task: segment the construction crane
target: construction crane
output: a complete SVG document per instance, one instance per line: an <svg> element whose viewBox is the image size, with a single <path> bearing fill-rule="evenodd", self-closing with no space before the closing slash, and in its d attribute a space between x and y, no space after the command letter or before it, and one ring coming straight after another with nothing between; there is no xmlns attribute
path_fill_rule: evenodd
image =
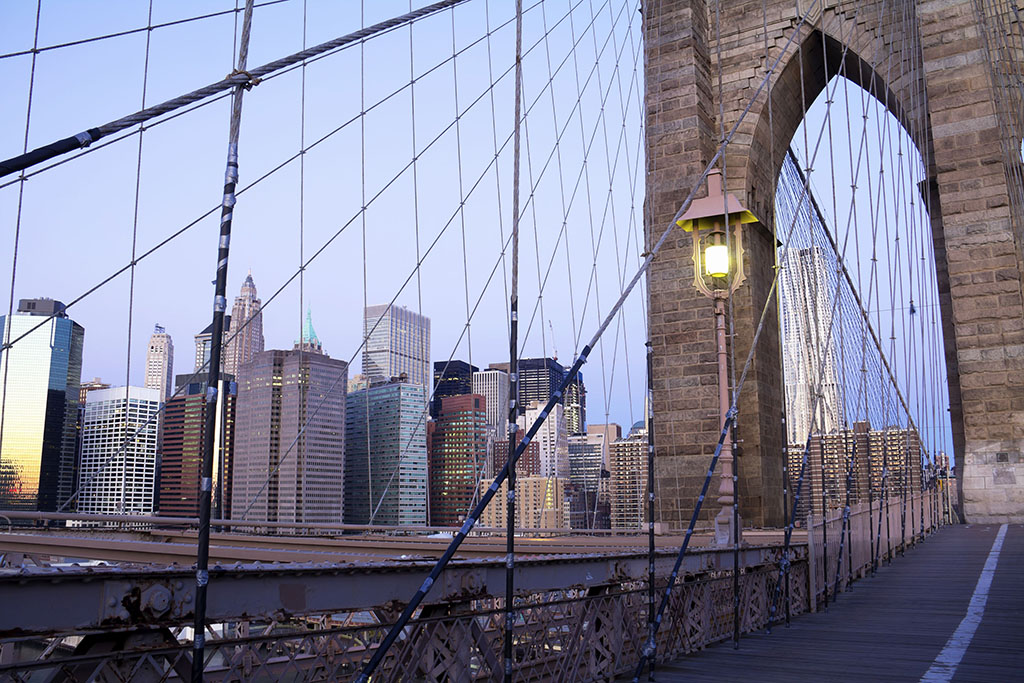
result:
<svg viewBox="0 0 1024 683"><path fill-rule="evenodd" d="M548 323L552 341L553 353L552 359L555 361L558 359L557 348L555 341L555 336L554 334L552 321L549 319Z"/></svg>

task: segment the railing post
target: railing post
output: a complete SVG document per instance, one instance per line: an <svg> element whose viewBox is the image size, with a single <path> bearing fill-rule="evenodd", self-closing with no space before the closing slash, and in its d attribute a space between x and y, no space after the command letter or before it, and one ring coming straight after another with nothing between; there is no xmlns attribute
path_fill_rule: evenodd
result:
<svg viewBox="0 0 1024 683"><path fill-rule="evenodd" d="M806 518L807 540L808 578L808 590L809 612L816 612L817 602L817 590L816 561L813 512L808 511Z"/></svg>

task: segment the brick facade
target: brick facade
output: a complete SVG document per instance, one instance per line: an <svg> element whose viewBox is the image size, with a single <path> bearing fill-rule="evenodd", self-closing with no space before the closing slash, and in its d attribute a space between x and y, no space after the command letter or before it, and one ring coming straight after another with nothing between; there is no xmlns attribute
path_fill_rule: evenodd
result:
<svg viewBox="0 0 1024 683"><path fill-rule="evenodd" d="M931 0L921 3L919 15L935 152L934 179L942 209L943 232L963 417L964 458L957 452L965 517L972 522L1024 521L1024 306L1022 302L1021 214L1020 135L1024 113L1017 109L1014 122L998 104L1008 93L999 91L994 68L999 68L982 32L975 3L965 0ZM1011 57L1019 71L1024 57L1018 49Z"/></svg>
<svg viewBox="0 0 1024 683"><path fill-rule="evenodd" d="M1008 184L1012 177L1004 162L989 70L978 34L973 3L963 0L936 0L914 3L829 1L801 25L799 16L811 3L772 2L763 16L761 0L723 3L720 8L703 0L666 0L644 4L647 73L647 201L645 221L649 245L661 235L713 156L719 140L739 122L725 155L726 187L763 221L744 230L749 280L733 295L736 364L745 360L773 278L773 186L790 140L809 106L838 72L873 93L903 124L932 165L929 199L945 342L955 451L966 454L965 503L969 518L982 520L1024 516L1024 464L1018 465L1024 445L1024 317L1022 306L1020 225L1012 224ZM717 439L718 405L712 304L694 289L689 235L677 230L654 261L650 274L650 323L654 354L654 408L658 423L656 458L660 521L679 527L688 520ZM782 383L777 312L773 302L739 405L739 489L741 513L747 525L772 526L782 524ZM785 50L770 87L755 93L769 67ZM718 509L710 500L702 518L709 520ZM719 53L721 57L721 102L719 96Z"/></svg>

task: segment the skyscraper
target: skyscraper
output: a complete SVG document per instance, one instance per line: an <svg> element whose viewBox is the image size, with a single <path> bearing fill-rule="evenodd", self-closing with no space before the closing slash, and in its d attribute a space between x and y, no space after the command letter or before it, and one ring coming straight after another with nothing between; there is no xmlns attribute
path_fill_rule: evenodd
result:
<svg viewBox="0 0 1024 683"><path fill-rule="evenodd" d="M505 444L504 452L507 448L508 435L509 393L509 376L507 371L489 368L481 371L474 372L472 376L472 393L484 396L486 408L486 458L487 464L484 471L490 475L494 470L495 456L500 444ZM508 459L506 454L502 460Z"/></svg>
<svg viewBox="0 0 1024 683"><path fill-rule="evenodd" d="M63 303L49 299L24 299L19 302L17 315L0 317L3 342L14 344L0 353L0 498L0 508L53 511L71 496L74 487L78 413L84 329L65 314ZM44 322L41 316L56 315Z"/></svg>
<svg viewBox="0 0 1024 683"><path fill-rule="evenodd" d="M158 391L162 401L166 401L173 391L173 371L174 349L172 339L163 326L156 324L150 339L147 352L145 388L154 389Z"/></svg>
<svg viewBox="0 0 1024 683"><path fill-rule="evenodd" d="M507 429L509 410L509 377L508 372L496 369L487 369L473 372L471 393L478 394L484 396L486 405L486 421L488 426L493 428L498 437L507 439L508 433Z"/></svg>
<svg viewBox="0 0 1024 683"><path fill-rule="evenodd" d="M453 396L464 395L473 393L473 375L477 372L478 368L463 361L454 359L449 361L438 361L433 363L433 396L430 406L430 416L436 420L440 411L442 398Z"/></svg>
<svg viewBox="0 0 1024 683"><path fill-rule="evenodd" d="M841 401L840 370L835 345L830 342L830 330L834 336L840 324L838 317L832 323L832 311L836 288L836 269L834 259L817 245L806 248L790 248L781 264L780 283L780 298L782 306L783 357L785 384L787 437L789 444L803 445L809 434L830 434L841 428L844 409ZM819 406L815 412L815 391L820 388Z"/></svg>
<svg viewBox="0 0 1024 683"><path fill-rule="evenodd" d="M158 438L162 397L156 389L130 386L91 391L87 396L82 431L82 447L79 483L78 512L90 514L113 514L148 515L154 512Z"/></svg>
<svg viewBox="0 0 1024 683"><path fill-rule="evenodd" d="M587 424L586 434L590 435L603 435L604 439L603 458L604 468L609 468L609 448L610 444L622 438L622 431L620 425L612 423L610 424Z"/></svg>
<svg viewBox="0 0 1024 683"><path fill-rule="evenodd" d="M157 508L162 516L177 516L196 517L199 513L199 486L207 412L205 380L184 385L183 393L166 401L161 427L162 435ZM212 489L214 514L230 519L231 471L237 389L235 382L222 380L223 389L220 394L224 400L222 414L215 424L216 433Z"/></svg>
<svg viewBox="0 0 1024 683"><path fill-rule="evenodd" d="M476 499L476 493L483 474L486 460L486 419L485 398L474 393L443 398L430 440L428 473L430 502L430 524L437 526L456 526L462 523Z"/></svg>
<svg viewBox="0 0 1024 683"><path fill-rule="evenodd" d="M613 443L609 446L610 468L611 524L612 529L640 529L645 519L645 507L644 502L647 490L647 475L648 451L647 430L644 422L640 421L634 424L628 436Z"/></svg>
<svg viewBox="0 0 1024 683"><path fill-rule="evenodd" d="M565 407L567 430L570 435L581 435L587 433L586 412L586 390L582 372L579 372L566 388L563 403Z"/></svg>
<svg viewBox="0 0 1024 683"><path fill-rule="evenodd" d="M376 305L365 308L363 334L366 339L362 357L363 372L371 385L405 375L409 381L427 388L431 386L432 376L430 370L430 319L406 308L386 305Z"/></svg>
<svg viewBox="0 0 1024 683"><path fill-rule="evenodd" d="M314 330L311 317L311 307L307 307L307 311L300 339L296 340L294 348L301 351L307 351L320 354L324 353L322 342L319 339Z"/></svg>
<svg viewBox="0 0 1024 683"><path fill-rule="evenodd" d="M346 414L345 504L344 521L351 524L424 525L427 520L427 454L425 410L427 387L410 381L396 380L373 385L348 395Z"/></svg>
<svg viewBox="0 0 1024 683"><path fill-rule="evenodd" d="M345 395L348 364L313 350L320 347L308 319L307 326L293 350L271 350L258 353L239 369L234 451L231 472L231 511L233 518L303 523L340 522L342 513L346 410Z"/></svg>
<svg viewBox="0 0 1024 683"><path fill-rule="evenodd" d="M585 434L569 436L570 490L570 527L576 529L608 528L610 524L609 513L608 479L610 475L607 469L608 455L608 446L604 431Z"/></svg>
<svg viewBox="0 0 1024 683"><path fill-rule="evenodd" d="M204 373L209 371L207 365L211 356L212 332L212 321L199 333L194 336L195 346L195 371ZM228 339L231 329L231 315L224 316L223 331L223 340ZM226 354L222 354L222 363L221 371L224 371L224 367L226 359Z"/></svg>
<svg viewBox="0 0 1024 683"><path fill-rule="evenodd" d="M525 408L535 401L540 402L543 406L559 388L565 377L566 372L563 366L556 360L548 358L523 358L518 362L517 369L519 377L519 395L520 405ZM564 394L559 404L565 405Z"/></svg>
<svg viewBox="0 0 1024 683"><path fill-rule="evenodd" d="M573 486L589 492L595 493L599 490L607 456L608 446L605 442L605 435L601 433L570 436L568 440L568 447L570 471L570 481Z"/></svg>
<svg viewBox="0 0 1024 683"><path fill-rule="evenodd" d="M550 413L536 434L533 440L539 443L540 466L540 475L546 477L557 477L568 478L570 474L568 439L564 411L560 404L555 404L554 408ZM538 418L545 406L538 401L534 401L526 407L524 415L519 418L518 423L526 432Z"/></svg>
<svg viewBox="0 0 1024 683"><path fill-rule="evenodd" d="M236 296L230 317L235 322L231 332L238 331L238 335L225 346L225 354L224 371L237 377L239 367L264 350L264 340L261 308L261 304L250 270L241 288L240 295Z"/></svg>
<svg viewBox="0 0 1024 683"><path fill-rule="evenodd" d="M520 406L525 407L535 400L544 405L557 390L558 391L568 372L555 358L523 358L518 363ZM559 401L564 409L567 433L571 435L586 433L586 391L582 373L578 373L571 383L567 386Z"/></svg>

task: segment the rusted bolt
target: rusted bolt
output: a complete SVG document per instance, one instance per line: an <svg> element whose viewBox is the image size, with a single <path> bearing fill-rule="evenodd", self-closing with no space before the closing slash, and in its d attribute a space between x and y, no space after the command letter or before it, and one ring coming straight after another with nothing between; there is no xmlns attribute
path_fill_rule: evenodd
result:
<svg viewBox="0 0 1024 683"><path fill-rule="evenodd" d="M142 594L141 599L141 607L155 616L161 615L169 610L171 599L171 593L167 588L157 585L146 589Z"/></svg>

